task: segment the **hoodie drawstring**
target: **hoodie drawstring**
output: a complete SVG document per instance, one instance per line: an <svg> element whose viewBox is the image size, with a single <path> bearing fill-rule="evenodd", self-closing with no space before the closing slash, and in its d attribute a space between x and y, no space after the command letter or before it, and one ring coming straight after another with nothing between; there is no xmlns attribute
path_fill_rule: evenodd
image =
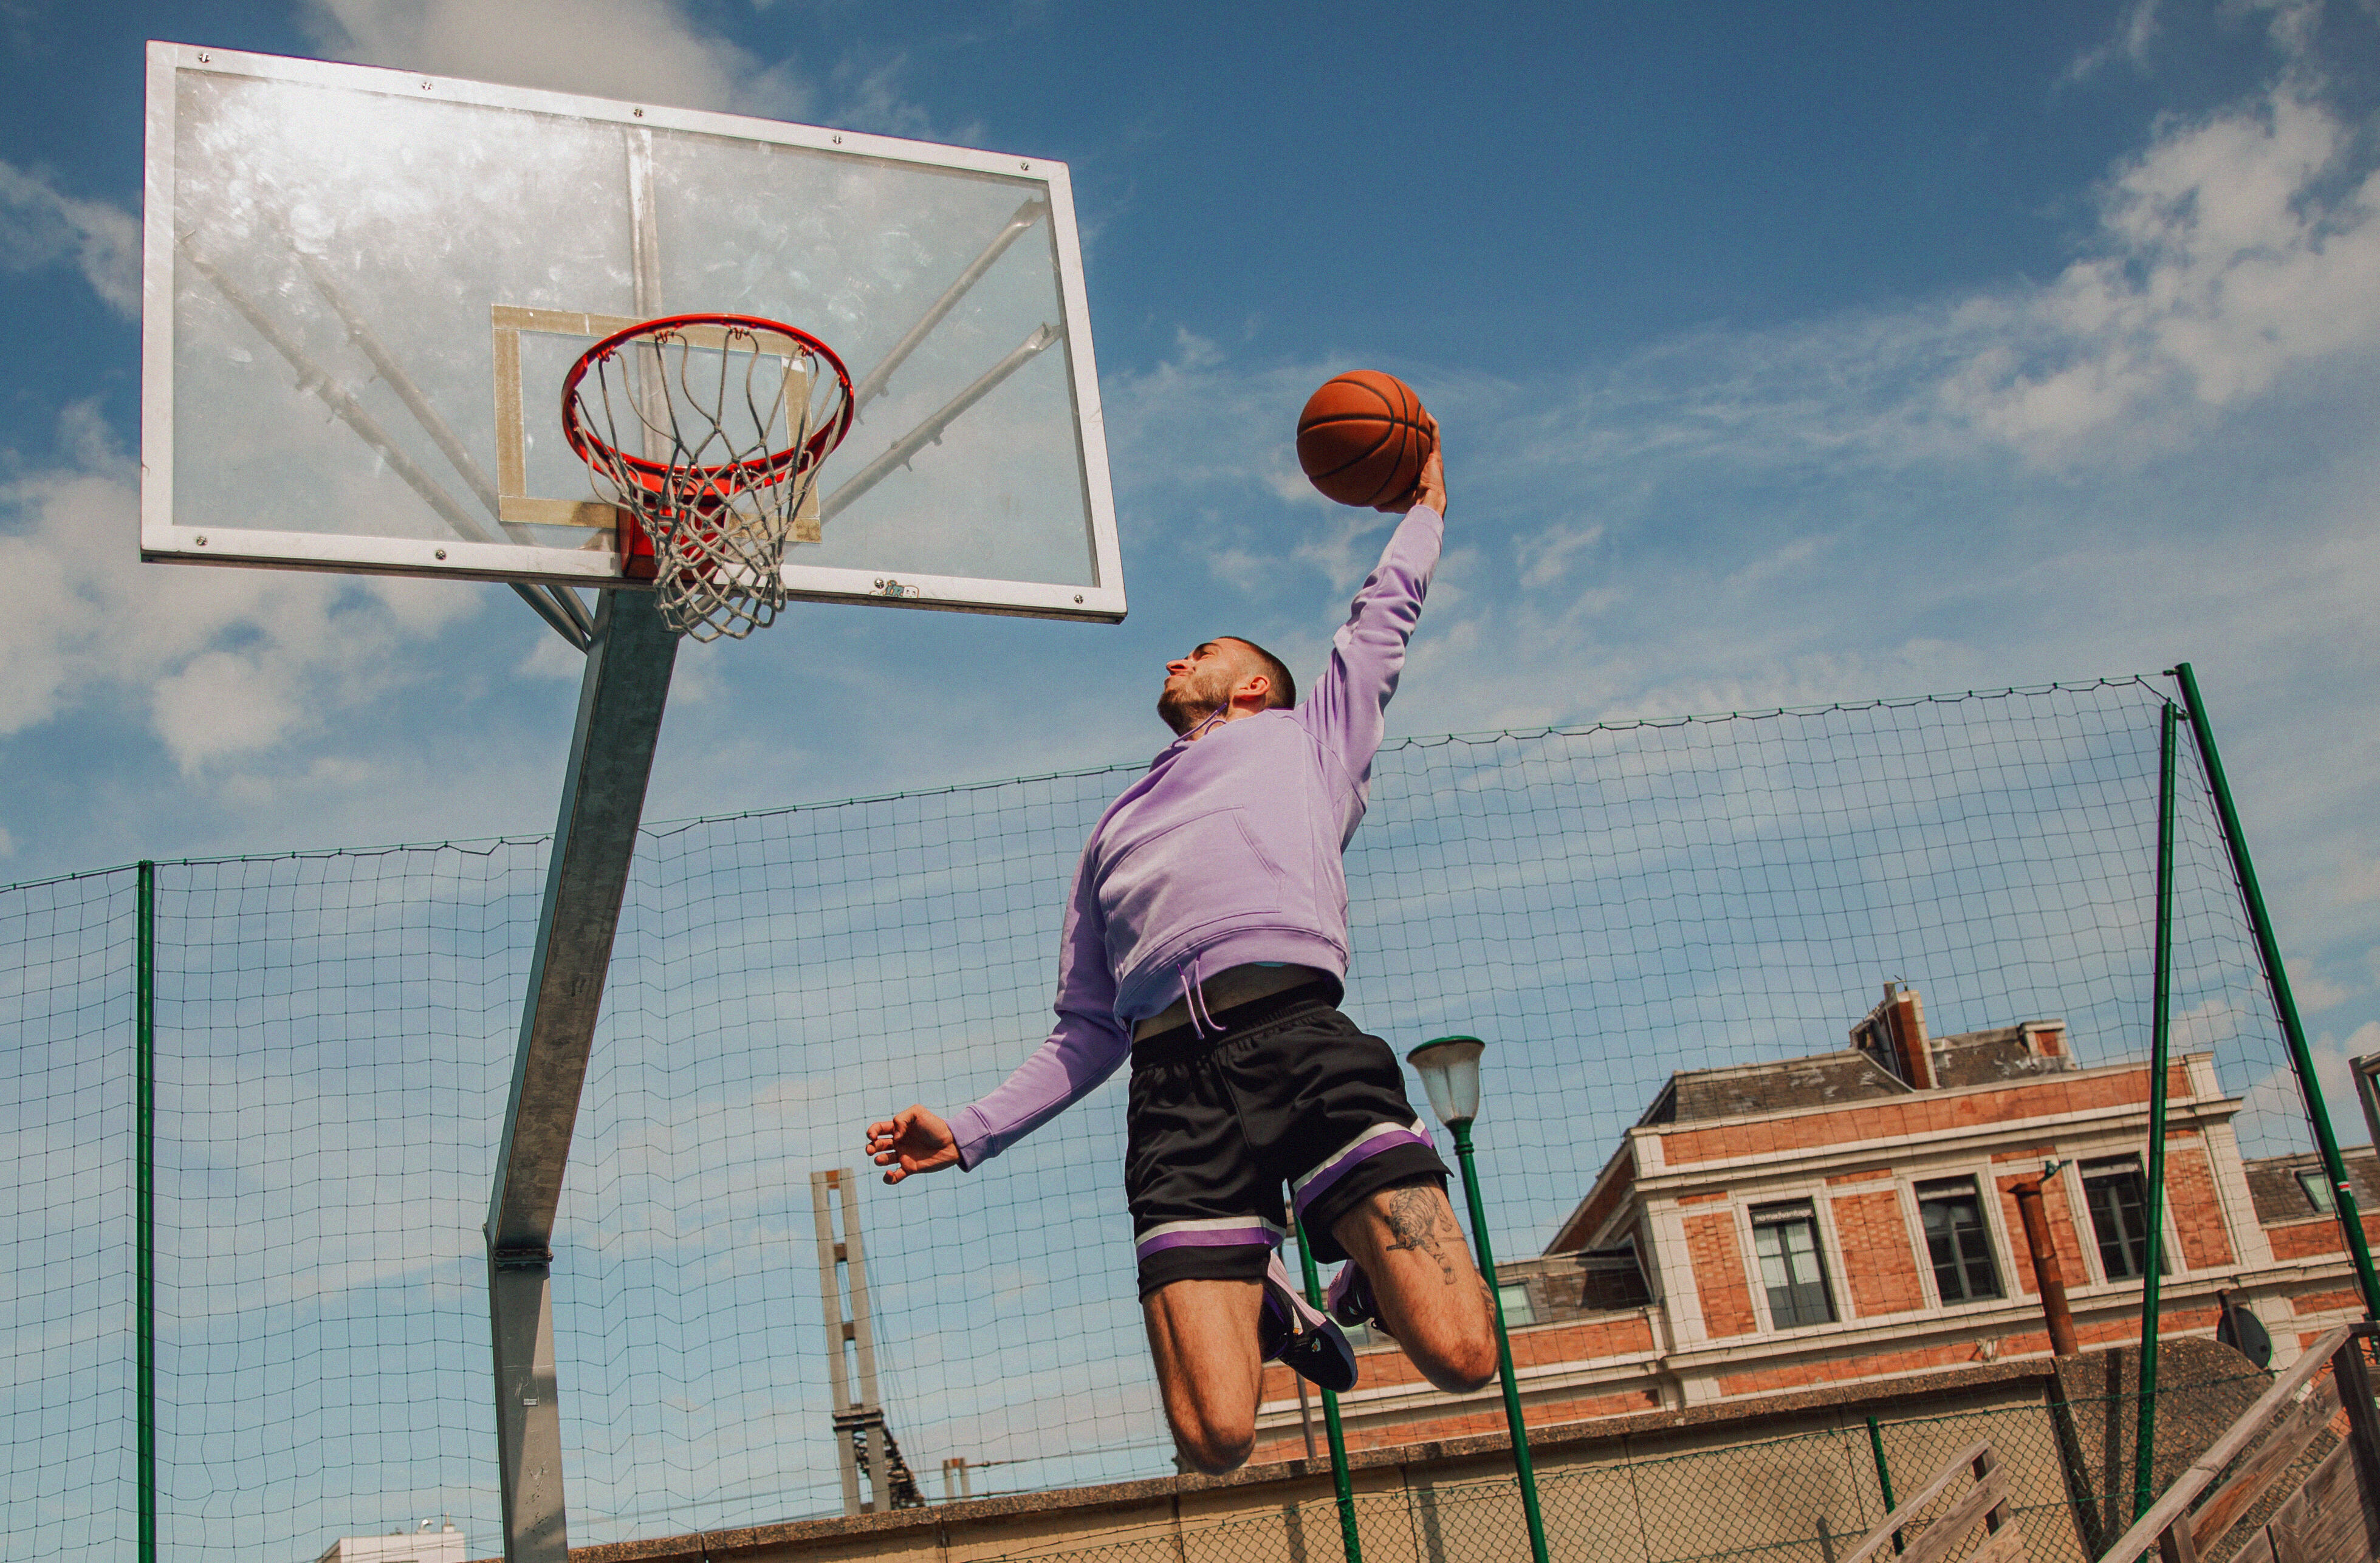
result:
<svg viewBox="0 0 2380 1563"><path fill-rule="evenodd" d="M1220 1035L1221 1028L1215 1023L1203 997L1202 980L1197 972L1199 957L1195 953L1176 968L1182 979L1184 1000L1195 1036Z"/></svg>

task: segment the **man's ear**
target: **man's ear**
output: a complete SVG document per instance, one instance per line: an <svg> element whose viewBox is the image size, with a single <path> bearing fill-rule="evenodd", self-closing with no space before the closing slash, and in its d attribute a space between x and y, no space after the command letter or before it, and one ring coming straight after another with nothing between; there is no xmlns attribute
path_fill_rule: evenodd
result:
<svg viewBox="0 0 2380 1563"><path fill-rule="evenodd" d="M1261 710L1269 699L1272 685L1269 674L1258 672L1245 677L1235 688L1232 697L1234 703L1245 698L1254 698Z"/></svg>

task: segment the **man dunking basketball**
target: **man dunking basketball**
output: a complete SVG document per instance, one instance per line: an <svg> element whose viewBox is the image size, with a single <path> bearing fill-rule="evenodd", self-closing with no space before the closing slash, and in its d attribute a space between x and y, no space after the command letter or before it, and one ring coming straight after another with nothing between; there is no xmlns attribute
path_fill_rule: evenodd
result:
<svg viewBox="0 0 2380 1563"><path fill-rule="evenodd" d="M1439 1388L1469 1391L1494 1376L1497 1361L1488 1299L1446 1195L1447 1170L1407 1100L1395 1054L1339 1012L1349 951L1342 849L1366 811L1370 768L1441 542L1446 496L1434 422L1430 454L1414 491L1379 509L1405 514L1335 639L1327 670L1301 705L1286 667L1242 637L1216 638L1169 663L1158 711L1179 736L1103 814L1080 857L1063 925L1054 1031L1002 1085L946 1121L917 1105L868 1129L868 1148L889 1183L953 1165L972 1169L1093 1089L1130 1057L1125 1178L1144 1313L1164 1405L1184 1463L1209 1473L1236 1468L1252 1450L1262 1361L1276 1358L1334 1391L1353 1386L1355 1361L1337 1321L1376 1323ZM1283 1185L1320 1261L1350 1260L1331 1284L1328 1317L1306 1305L1276 1253L1288 1230Z"/></svg>

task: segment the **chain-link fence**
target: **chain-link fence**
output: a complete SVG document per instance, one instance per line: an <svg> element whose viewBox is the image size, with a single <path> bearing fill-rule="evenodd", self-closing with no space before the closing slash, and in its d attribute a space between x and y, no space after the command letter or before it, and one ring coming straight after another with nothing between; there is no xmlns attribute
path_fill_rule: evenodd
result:
<svg viewBox="0 0 2380 1563"><path fill-rule="evenodd" d="M2135 1395L2091 1396L2026 1387L1988 1406L1942 1415L1879 1418L1872 1428L1855 1413L1823 1430L1666 1454L1550 1447L1540 1454L1536 1478L1552 1560L1564 1563L1839 1563L1887 1519L1888 1489L1905 1505L1948 1467L1982 1446L2008 1478L2007 1521L2016 1526L2032 1563L2088 1563L2130 1527L2133 1488L2130 1436L2139 1405ZM1512 1475L1480 1473L1501 1459L1475 1457L1386 1472L1385 1489L1359 1490L1350 1502L1363 1563L1501 1563L1531 1555L1518 1484ZM1030 1563L1338 1562L1346 1557L1339 1501L1326 1495L1283 1502L1266 1512L1203 1521L1193 1515L1142 1521L1094 1540L980 1554L986 1563ZM2171 1390L2175 1440L2157 1463L2168 1481L2270 1386L2265 1373L2197 1377ZM1912 1541L1960 1505L1970 1484L1959 1480L1905 1516L1900 1532ZM2225 1559L2261 1516L2250 1514L2206 1557ZM1985 1541L1980 1524L1945 1556L1960 1563ZM2337 1443L2325 1433L2298 1464L2308 1469Z"/></svg>
<svg viewBox="0 0 2380 1563"><path fill-rule="evenodd" d="M6 1108L9 1465L0 1532L29 1558L129 1546L140 1504L135 1336L154 1342L154 1501L160 1557L314 1557L330 1540L449 1515L480 1555L496 1549L494 1447L481 1233L545 870L543 838L157 865L153 1118L135 1121L136 874L127 868L0 890L0 1057L16 1087ZM2140 1065L2148 1055L2161 688L2116 681L1750 715L1403 741L1378 756L1369 815L1348 853L1355 952L1347 1009L1400 1049L1449 1031L1489 1039L1480 1162L1499 1257L1540 1256L1675 1075L1840 1053L1886 982L1920 988L1932 1032L1973 1037L2057 1018L2071 1066ZM556 1342L572 1542L625 1541L837 1511L840 1499L808 1173L858 1166L861 1126L915 1099L950 1110L995 1084L1045 1034L1063 888L1091 823L1136 766L650 827L638 845L555 1237ZM1120 1184L1123 1092L1111 1084L978 1172L866 1189L863 1206L885 1419L929 1491L942 1461L965 1460L983 1490L1046 1490L1174 1471L1142 1342ZM2185 766L2176 878L2175 1056L2204 1055L2235 1156L2275 1179L2313 1145L2203 772ZM1818 1214L1840 1326L1876 1310L1855 1289L1865 1243L1900 1244L1916 1304L1940 1309L1924 1240ZM153 1310L135 1318L133 1169L143 1133L154 1155ZM2122 1280L2079 1195L2060 1218L2079 1277L2114 1299ZM1809 1530L1644 1541L1649 1558L1816 1546ZM1549 1470L1548 1491L1593 1532L1618 1499L1613 1476ZM1985 1180L1975 1208L2003 1300L2020 1300L2026 1273ZM1491 1485L1382 1522L1414 1532L1508 1510ZM1748 1318L1774 1334L1779 1311L1746 1238ZM1835 1535L1870 1517L1848 1445ZM2252 1228L2270 1213L2216 1178L2228 1219ZM1336 1547L1335 1514L1294 1545Z"/></svg>

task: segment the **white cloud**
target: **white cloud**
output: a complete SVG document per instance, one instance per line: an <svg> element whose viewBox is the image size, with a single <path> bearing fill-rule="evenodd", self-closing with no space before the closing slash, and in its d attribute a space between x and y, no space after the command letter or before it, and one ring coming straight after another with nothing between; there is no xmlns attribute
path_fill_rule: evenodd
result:
<svg viewBox="0 0 2380 1563"><path fill-rule="evenodd" d="M574 684L582 681L586 666L584 654L564 642L557 636L544 636L538 638L528 656L517 665L516 675L523 678L564 680Z"/></svg>
<svg viewBox="0 0 2380 1563"><path fill-rule="evenodd" d="M0 686L0 735L22 732L116 688L143 699L158 738L187 774L269 750L407 680L407 646L435 636L478 607L479 595L408 583L369 582L286 572L143 565L136 556L139 491L129 459L112 447L88 404L76 406L64 418L65 459L18 475L0 491L0 660L12 672Z"/></svg>
<svg viewBox="0 0 2380 1563"><path fill-rule="evenodd" d="M303 712L296 686L298 670L286 659L272 657L264 648L256 654L212 651L200 654L157 680L152 687L152 713L158 733L187 771L227 756L273 747L298 728Z"/></svg>
<svg viewBox="0 0 2380 1563"><path fill-rule="evenodd" d="M1763 557L1755 560L1732 572L1726 579L1729 587L1741 588L1767 584L1780 576L1789 576L1819 556L1828 539L1811 535L1794 539Z"/></svg>
<svg viewBox="0 0 2380 1563"><path fill-rule="evenodd" d="M1953 330L1989 338L1942 387L1948 409L2046 466L2158 454L2206 428L2206 416L2267 393L2290 370L2380 345L2380 174L2350 166L2362 138L2294 73L2260 101L2201 121L2166 126L2149 148L2116 171L2102 196L2095 250L2042 290L1978 301L1954 315Z"/></svg>
<svg viewBox="0 0 2380 1563"><path fill-rule="evenodd" d="M1574 555L1592 551L1604 536L1603 526L1566 520L1518 539L1522 586L1534 588L1552 584L1567 574Z"/></svg>
<svg viewBox="0 0 2380 1563"><path fill-rule="evenodd" d="M140 224L137 216L107 201L65 195L46 176L0 161L0 268L25 273L66 262L75 265L103 303L127 320L138 320L140 309Z"/></svg>
<svg viewBox="0 0 2380 1563"><path fill-rule="evenodd" d="M2255 1157L2309 1150L2314 1145L2306 1114L2304 1095L2294 1070L2285 1061L2253 1083L2245 1093L2234 1126L2246 1155ZM2310 1048L2315 1069L2315 1078L2337 1138L2345 1145L2370 1140L2355 1092L2349 1058L2380 1049L2380 1023L2366 1023L2349 1036L2344 1045L2326 1034Z"/></svg>
<svg viewBox="0 0 2380 1563"><path fill-rule="evenodd" d="M830 78L828 96L836 123L869 132L921 139L978 144L984 139L984 128L978 121L949 128L939 128L928 110L903 95L899 85L908 65L906 54L896 54L886 59L867 60L848 55L838 62Z"/></svg>
<svg viewBox="0 0 2380 1563"><path fill-rule="evenodd" d="M2302 1013L2316 1013L2336 1008L2356 995L2355 991L2313 971L2307 970L2292 978L2292 991Z"/></svg>
<svg viewBox="0 0 2380 1563"><path fill-rule="evenodd" d="M2327 866L2325 900L2333 906L2342 908L2380 902L2380 861L2362 854L2348 854Z"/></svg>
<svg viewBox="0 0 2380 1563"><path fill-rule="evenodd" d="M336 58L609 98L783 117L802 117L810 111L814 96L789 65L768 66L731 41L698 28L674 0L511 0L498 6L479 0L308 0L305 22L322 48Z"/></svg>
<svg viewBox="0 0 2380 1563"><path fill-rule="evenodd" d="M797 121L818 121L888 135L972 143L983 134L980 125L940 128L929 111L901 91L906 55L868 59L848 54L824 68L824 82L795 55L771 62L694 18L682 0L510 0L500 6L481 0L305 0L303 20L320 48L334 58L634 102L654 103Z"/></svg>
<svg viewBox="0 0 2380 1563"><path fill-rule="evenodd" d="M2061 86L2083 82L2118 59L2123 59L2136 70L2146 68L2148 52L2159 30L2158 0L2133 0L2119 18L2110 36L2076 56L2061 78Z"/></svg>

